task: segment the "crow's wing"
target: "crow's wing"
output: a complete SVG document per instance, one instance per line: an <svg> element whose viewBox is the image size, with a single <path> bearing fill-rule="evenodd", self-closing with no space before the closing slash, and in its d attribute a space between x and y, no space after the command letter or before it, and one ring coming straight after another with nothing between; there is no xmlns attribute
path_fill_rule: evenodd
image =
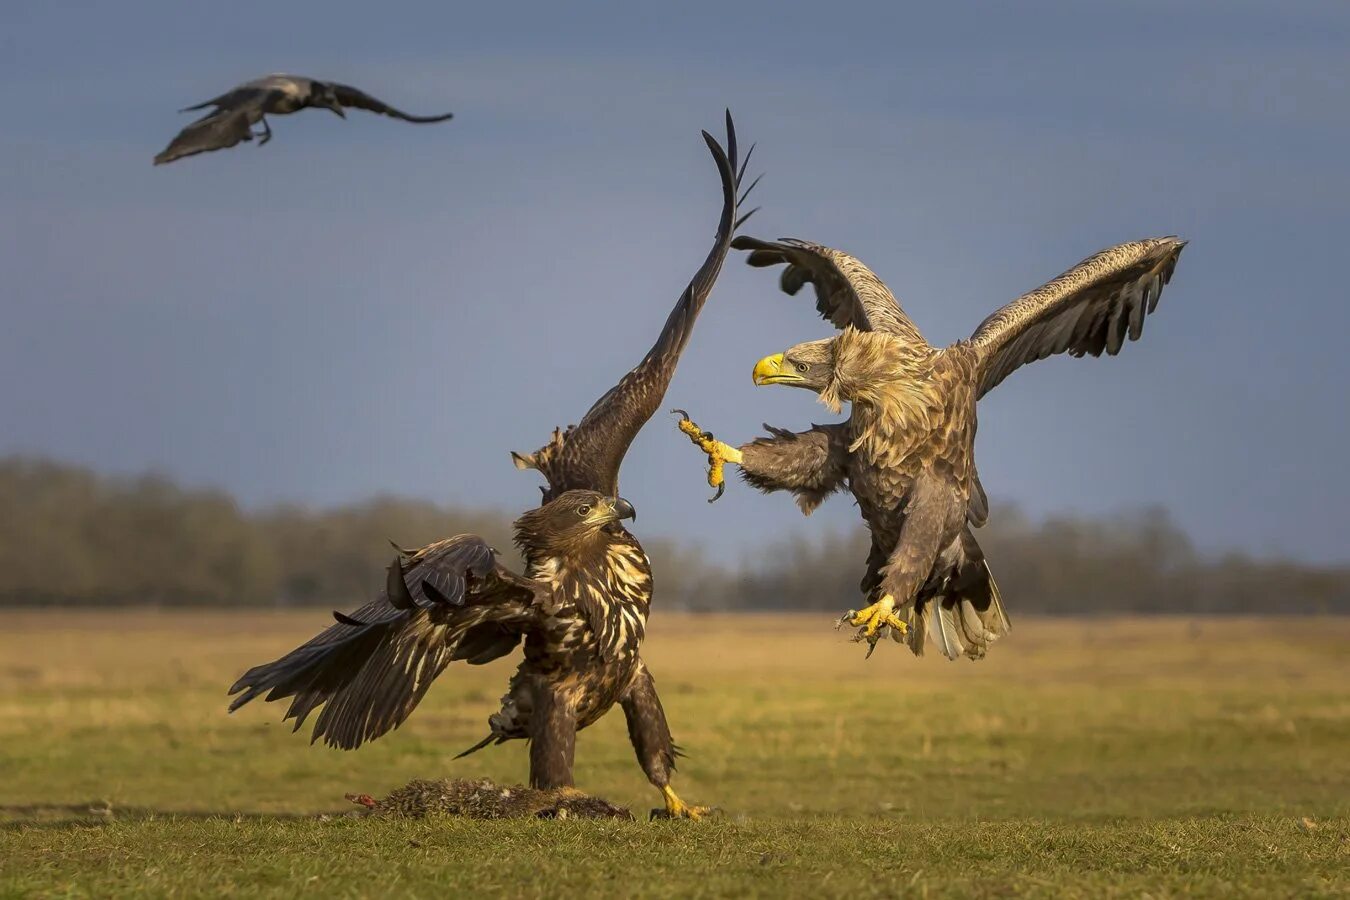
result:
<svg viewBox="0 0 1350 900"><path fill-rule="evenodd" d="M409 122L418 123L435 123L453 118L453 113L428 116L415 116L399 110L356 88L333 82L332 87L337 99L344 107L357 108Z"/></svg>
<svg viewBox="0 0 1350 900"><path fill-rule="evenodd" d="M734 249L751 251L746 261L753 268L787 264L780 277L780 288L789 295L796 295L807 282L814 286L819 314L840 329L851 327L863 331L887 332L901 338L914 347L926 347L927 343L885 284L861 261L842 251L798 239L783 239L774 243L740 235L731 243Z"/></svg>
<svg viewBox="0 0 1350 900"><path fill-rule="evenodd" d="M209 107L216 107L217 111L227 111L240 109L261 109L270 101L287 95L296 96L307 94L309 89L309 80L293 76L271 75L236 86L225 93L206 101L179 110L180 113L199 110Z"/></svg>
<svg viewBox="0 0 1350 900"><path fill-rule="evenodd" d="M739 207L755 184L740 192L750 153L740 162L734 124L728 110L726 117L727 146L725 150L706 130L702 135L717 165L722 184L723 205L713 247L672 310L656 342L640 362L594 404L578 424L554 435L553 441L535 454L513 454L519 468L538 468L549 482L544 501L571 489L593 489L611 497L618 494L618 474L627 449L645 423L659 409L696 320L713 287L730 246L732 235L749 214L738 217Z"/></svg>
<svg viewBox="0 0 1350 900"><path fill-rule="evenodd" d="M303 645L275 661L249 669L231 688L231 712L266 692L266 701L294 698L284 718L294 718L296 731L312 711L322 705L311 739L350 750L399 726L420 702L433 680L455 659L481 664L511 651L537 616L536 598L544 587L499 565L494 550L478 535L461 535L428 546L391 563L386 589L379 598L348 615L333 613L337 622Z"/></svg>
<svg viewBox="0 0 1350 900"><path fill-rule="evenodd" d="M249 108L222 108L187 125L154 160L155 165L165 164L184 157L230 147L251 139L251 127L253 119Z"/></svg>
<svg viewBox="0 0 1350 900"><path fill-rule="evenodd" d="M1171 236L1124 243L1101 251L1046 284L1005 305L983 321L969 340L977 355L978 396L983 396L1014 370L1027 363L1065 352L1075 357L1117 354L1127 339L1136 340L1141 336L1144 318L1155 310L1163 287L1169 282L1186 241Z"/></svg>

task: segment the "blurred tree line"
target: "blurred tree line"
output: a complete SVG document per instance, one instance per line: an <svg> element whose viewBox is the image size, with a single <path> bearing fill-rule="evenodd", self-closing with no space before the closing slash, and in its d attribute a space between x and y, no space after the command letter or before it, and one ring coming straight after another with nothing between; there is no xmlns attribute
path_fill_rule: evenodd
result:
<svg viewBox="0 0 1350 900"><path fill-rule="evenodd" d="M247 513L225 492L183 488L162 477L117 478L98 475L83 468L30 458L0 459L0 605L160 605L353 606L375 595L392 554L389 539L411 547L460 532L481 533L514 565L509 514L449 508L424 501L380 497L362 503L317 510L286 505ZM1058 517L1038 522L1002 504L979 535L1011 613L1190 612L1350 612L1350 566L1320 567L1288 561L1263 561L1236 554L1217 558L1201 554L1161 509L1103 519ZM661 538L643 537L656 572L659 604L664 608L714 611L764 609L838 611L856 603L868 543L865 530L815 533L769 546L735 567L711 563L696 548Z"/></svg>

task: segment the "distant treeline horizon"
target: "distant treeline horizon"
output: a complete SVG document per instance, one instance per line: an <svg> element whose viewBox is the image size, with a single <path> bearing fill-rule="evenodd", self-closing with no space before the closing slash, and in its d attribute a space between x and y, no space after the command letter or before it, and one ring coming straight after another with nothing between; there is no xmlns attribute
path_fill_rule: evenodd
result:
<svg viewBox="0 0 1350 900"><path fill-rule="evenodd" d="M0 458L0 606L48 606L353 607L376 596L393 553L389 540L412 547L465 531L483 535L514 566L510 514L387 496L321 509L286 504L246 511L227 491L183 487L163 475L109 476L87 468L26 455ZM1161 508L1105 517L1053 516L1036 522L1014 506L998 503L989 525L978 533L1011 616L1023 613L1074 615L1109 613L1350 613L1350 564L1326 566L1288 560L1259 560L1243 553L1202 554ZM769 610L838 612L857 604L869 538L861 526L850 532L832 531L775 542L738 567L711 562L696 546L663 537L641 536L655 569L658 607L697 611Z"/></svg>

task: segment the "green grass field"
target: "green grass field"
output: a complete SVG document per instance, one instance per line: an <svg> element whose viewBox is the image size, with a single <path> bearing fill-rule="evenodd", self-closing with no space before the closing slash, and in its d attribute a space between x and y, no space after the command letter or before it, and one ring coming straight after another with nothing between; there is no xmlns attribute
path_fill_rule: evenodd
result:
<svg viewBox="0 0 1350 900"><path fill-rule="evenodd" d="M451 668L405 728L353 754L313 747L279 723L281 707L256 704L228 717L224 690L243 669L288 649L324 624L325 613L0 612L0 896L220 895L254 896L785 896L1350 896L1350 619L1022 619L986 661L951 663L885 643L869 661L822 617L702 617L657 613L646 650L678 740L688 751L676 785L686 800L723 808L712 822L379 820L347 818L346 792L383 793L415 777L488 776L506 783L525 780L526 748L508 744L453 763L450 757L482 736L511 667ZM659 803L635 765L617 710L578 740L579 787L644 812Z"/></svg>

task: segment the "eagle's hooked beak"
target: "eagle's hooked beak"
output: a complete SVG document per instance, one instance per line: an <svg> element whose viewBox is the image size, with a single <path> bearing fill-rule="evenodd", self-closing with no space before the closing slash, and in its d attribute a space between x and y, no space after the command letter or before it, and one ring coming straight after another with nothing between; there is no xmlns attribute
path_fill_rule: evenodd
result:
<svg viewBox="0 0 1350 900"><path fill-rule="evenodd" d="M611 501L611 508L614 520L628 519L636 521L636 511L630 502L618 496Z"/></svg>
<svg viewBox="0 0 1350 900"><path fill-rule="evenodd" d="M783 370L784 354L778 353L764 358L757 362L753 371L753 380L756 385L763 385L779 383L787 383L803 380L798 374L790 368Z"/></svg>

